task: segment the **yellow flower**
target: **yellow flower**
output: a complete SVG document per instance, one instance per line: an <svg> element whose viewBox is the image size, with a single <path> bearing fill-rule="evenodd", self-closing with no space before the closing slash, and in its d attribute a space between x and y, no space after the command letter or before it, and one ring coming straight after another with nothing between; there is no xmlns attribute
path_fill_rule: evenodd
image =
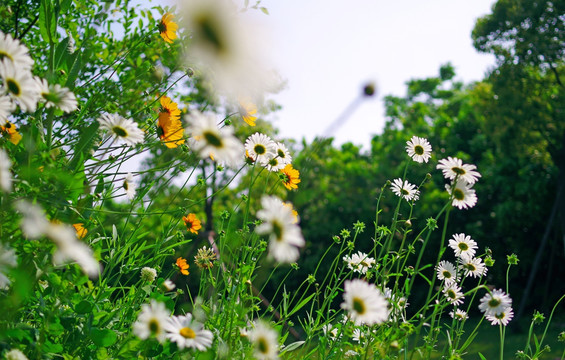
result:
<svg viewBox="0 0 565 360"><path fill-rule="evenodd" d="M172 21L173 15L169 13L165 13L160 21L158 26L161 37L168 43L173 43L173 40L177 38L176 30L178 29L178 25Z"/></svg>
<svg viewBox="0 0 565 360"><path fill-rule="evenodd" d="M72 225L74 228L76 232L77 237L80 239L84 238L88 232L86 228L84 228L83 223L76 223Z"/></svg>
<svg viewBox="0 0 565 360"><path fill-rule="evenodd" d="M187 270L189 267L185 258L179 257L176 261L176 265L181 273L184 275L189 275L189 271Z"/></svg>
<svg viewBox="0 0 565 360"><path fill-rule="evenodd" d="M6 136L7 136L9 141L16 145L19 143L22 138L23 137L19 134L15 125L9 122L5 122L7 123L3 126L0 126L0 129L2 133Z"/></svg>
<svg viewBox="0 0 565 360"><path fill-rule="evenodd" d="M287 164L283 170L281 170L282 173L284 178L282 181L284 186L289 190L296 189L299 187L296 185L302 181L299 178L299 171L293 168L291 164Z"/></svg>
<svg viewBox="0 0 565 360"><path fill-rule="evenodd" d="M257 117L253 116L257 113L257 108L255 104L250 101L246 99L239 99L239 112L243 119L247 124L251 126L255 126Z"/></svg>
<svg viewBox="0 0 565 360"><path fill-rule="evenodd" d="M163 96L160 101L161 103L161 109L159 114L158 129L158 135L167 147L172 148L178 147L180 145L184 144L185 140L183 139L184 131L180 118L180 111L176 103L172 102L170 98Z"/></svg>
<svg viewBox="0 0 565 360"><path fill-rule="evenodd" d="M187 228L191 233L197 234L199 229L201 229L201 224L200 220L197 219L195 213L191 213L186 216L183 217L183 221L184 221Z"/></svg>

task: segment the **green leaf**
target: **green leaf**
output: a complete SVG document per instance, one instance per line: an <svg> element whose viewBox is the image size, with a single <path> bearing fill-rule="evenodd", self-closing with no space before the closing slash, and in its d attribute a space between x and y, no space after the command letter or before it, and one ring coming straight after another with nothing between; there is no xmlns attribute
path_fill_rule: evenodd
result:
<svg viewBox="0 0 565 360"><path fill-rule="evenodd" d="M299 303L299 304L294 307L288 315L289 316L290 316L298 311L303 307L313 298L315 294L312 294L306 298Z"/></svg>
<svg viewBox="0 0 565 360"><path fill-rule="evenodd" d="M102 329L92 328L90 333L90 337L94 344L100 347L108 347L116 343L117 339L117 334L113 331L109 329Z"/></svg>
<svg viewBox="0 0 565 360"><path fill-rule="evenodd" d="M478 353L478 354L481 359L482 360L486 360L486 358L481 354L483 353Z"/></svg>
<svg viewBox="0 0 565 360"><path fill-rule="evenodd" d="M281 352L282 353L296 350L297 349L305 343L305 341L297 341L293 343L292 343L285 347L284 348Z"/></svg>
<svg viewBox="0 0 565 360"><path fill-rule="evenodd" d="M75 312L79 314L86 314L91 312L93 308L93 304L86 300L81 300L75 307Z"/></svg>
<svg viewBox="0 0 565 360"><path fill-rule="evenodd" d="M73 170L77 169L79 165L82 165L82 161L85 157L85 154L90 151L93 146L95 140L97 136L97 131L99 127L99 122L95 121L84 129L77 144L74 149L74 155L69 165L69 169Z"/></svg>
<svg viewBox="0 0 565 360"><path fill-rule="evenodd" d="M68 37L64 39L57 45L55 52L54 67L54 69L58 69L61 64L64 64L68 53L67 48L68 50L69 37Z"/></svg>
<svg viewBox="0 0 565 360"><path fill-rule="evenodd" d="M260 9L264 14L269 15L269 13L267 9L268 8L262 7L260 7Z"/></svg>
<svg viewBox="0 0 565 360"><path fill-rule="evenodd" d="M39 23L40 33L44 41L51 43L55 34L56 28L56 20L55 13L53 8L52 1L48 0L41 0L40 6L39 19Z"/></svg>
<svg viewBox="0 0 565 360"><path fill-rule="evenodd" d="M72 90L74 89L75 85L75 81L82 67L82 52L78 50L75 53L67 57L68 61L67 64L67 68L70 69L65 86Z"/></svg>

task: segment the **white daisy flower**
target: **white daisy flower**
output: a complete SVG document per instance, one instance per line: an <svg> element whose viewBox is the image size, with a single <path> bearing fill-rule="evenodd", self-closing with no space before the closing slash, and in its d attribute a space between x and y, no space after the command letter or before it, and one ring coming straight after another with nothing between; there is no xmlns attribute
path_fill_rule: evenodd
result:
<svg viewBox="0 0 565 360"><path fill-rule="evenodd" d="M115 140L119 140L130 146L134 146L138 143L143 142L144 138L144 133L133 120L124 118L117 114L111 114L103 113L98 119L101 129L109 131L111 137Z"/></svg>
<svg viewBox="0 0 565 360"><path fill-rule="evenodd" d="M454 234L452 239L449 240L449 246L455 251L455 256L460 257L474 257L478 247L476 242L469 236L463 233L458 234Z"/></svg>
<svg viewBox="0 0 565 360"><path fill-rule="evenodd" d="M455 309L455 311L452 311L448 314L453 318L460 321L466 320L469 318L467 312L463 311L465 310Z"/></svg>
<svg viewBox="0 0 565 360"><path fill-rule="evenodd" d="M264 91L266 87L264 76L266 68L263 64L263 56L259 50L263 48L262 44L257 43L258 38L263 34L248 18L244 25L240 20L237 9L231 2L222 0L193 0L183 2L182 18L185 22L185 27L190 34L190 51L187 56L189 63L196 63L207 79L213 84L216 89L234 99L242 97L254 97Z"/></svg>
<svg viewBox="0 0 565 360"><path fill-rule="evenodd" d="M445 282L446 285L457 282L457 278L456 269L455 265L448 261L441 261L437 266L436 270L438 279Z"/></svg>
<svg viewBox="0 0 565 360"><path fill-rule="evenodd" d="M508 324L512 319L514 315L513 310L510 306L504 310L500 312L494 313L496 314L485 314L485 318L489 321L490 321L492 325L500 325L507 326Z"/></svg>
<svg viewBox="0 0 565 360"><path fill-rule="evenodd" d="M19 67L24 70L31 70L35 61L30 57L28 48L24 45L20 43L19 39L13 39L10 34L5 34L0 31L0 60L4 59L8 59L15 65Z"/></svg>
<svg viewBox="0 0 565 360"><path fill-rule="evenodd" d="M5 95L0 95L0 126L4 126L5 125L7 121L9 116L13 113L16 108L16 106L12 101L10 97Z"/></svg>
<svg viewBox="0 0 565 360"><path fill-rule="evenodd" d="M203 114L197 111L193 111L185 117L188 124L186 131L188 137L192 137L192 146L195 151L198 152L201 158L205 158L212 157L213 161L226 163L229 166L239 166L243 159L244 148L240 141L233 135L233 128L229 126L225 126L219 130L214 116L209 114Z"/></svg>
<svg viewBox="0 0 565 360"><path fill-rule="evenodd" d="M470 258L462 257L458 259L460 263L459 268L463 270L465 276L480 277L486 275L488 269L486 267L481 258Z"/></svg>
<svg viewBox="0 0 565 360"><path fill-rule="evenodd" d="M335 341L338 337L338 333L339 329L331 324L328 323L328 324L323 325L322 328L324 335L328 337L333 341Z"/></svg>
<svg viewBox="0 0 565 360"><path fill-rule="evenodd" d="M248 138L245 143L245 149L249 157L253 160L259 163L263 166L267 166L270 159L274 158L275 154L276 146L275 142L268 136L257 132L249 137Z"/></svg>
<svg viewBox="0 0 565 360"><path fill-rule="evenodd" d="M211 331L204 329L203 324L200 323L194 320L192 314L189 313L183 316L174 316L168 319L168 320L164 327L167 333L166 337L177 344L180 349L189 348L194 348L200 351L204 351L211 347L214 337Z"/></svg>
<svg viewBox="0 0 565 360"><path fill-rule="evenodd" d="M148 282L153 282L157 276L157 274L156 270L150 267L143 267L141 270L141 277L143 281Z"/></svg>
<svg viewBox="0 0 565 360"><path fill-rule="evenodd" d="M352 270L361 274L366 274L369 269L372 268L375 263L375 259L370 257L366 254L359 251L355 254L350 255L352 256L347 255L342 258L347 264L348 268Z"/></svg>
<svg viewBox="0 0 565 360"><path fill-rule="evenodd" d="M284 169L286 165L291 163L292 159L290 153L284 144L278 141L275 145L275 150L274 152L275 156L271 159L267 165L267 170L274 172Z"/></svg>
<svg viewBox="0 0 565 360"><path fill-rule="evenodd" d="M248 331L248 338L254 349L254 354L257 359L262 360L270 360L278 358L278 332L261 321L259 321L254 324L254 328Z"/></svg>
<svg viewBox="0 0 565 360"><path fill-rule="evenodd" d="M130 201L134 199L136 195L137 186L134 181L132 173L128 173L124 179L124 181L122 186L125 191L126 196L129 201L130 199Z"/></svg>
<svg viewBox="0 0 565 360"><path fill-rule="evenodd" d="M402 179L398 178L394 180L392 186L391 184L391 189L397 196L402 197L407 201L418 200L419 196L419 191L417 190L415 185L411 184L407 181L402 181Z"/></svg>
<svg viewBox="0 0 565 360"><path fill-rule="evenodd" d="M479 308L485 315L494 315L502 313L508 310L512 305L512 299L503 291L499 289L496 289L491 292L487 293L480 301Z"/></svg>
<svg viewBox="0 0 565 360"><path fill-rule="evenodd" d="M263 196L261 200L262 209L257 212L257 218L263 222L256 228L257 234L269 235L269 254L278 262L288 263L296 261L299 256L299 247L304 246L305 242L299 226L295 224L295 219L291 208L285 205L280 199L275 196Z"/></svg>
<svg viewBox="0 0 565 360"><path fill-rule="evenodd" d="M75 95L68 88L60 86L59 84L55 84L54 86L50 86L47 82L47 80L36 76L34 78L37 84L42 98L45 103L45 107L48 108L55 106L56 107L67 113L69 113L77 109L78 104Z"/></svg>
<svg viewBox="0 0 565 360"><path fill-rule="evenodd" d="M24 353L17 349L13 349L5 353L5 356L4 354L6 360L28 360L28 359Z"/></svg>
<svg viewBox="0 0 565 360"><path fill-rule="evenodd" d="M0 149L0 190L6 192L10 192L12 188L12 175L10 169L12 165L11 161L8 155L4 149Z"/></svg>
<svg viewBox="0 0 565 360"><path fill-rule="evenodd" d="M351 358L355 357L359 355L356 351L352 350L347 350L344 355L347 358Z"/></svg>
<svg viewBox="0 0 565 360"><path fill-rule="evenodd" d="M12 101L17 103L24 112L34 112L37 107L37 103L40 97L39 90L36 83L33 78L30 71L17 66L5 58L0 61L0 77L3 81L3 89L6 95L10 97Z"/></svg>
<svg viewBox="0 0 565 360"><path fill-rule="evenodd" d="M455 283L451 283L443 289L444 294L449 302L454 305L456 306L463 303L463 301L464 297L460 287L456 284Z"/></svg>
<svg viewBox="0 0 565 360"><path fill-rule="evenodd" d="M4 289L9 286L11 282L8 277L4 273L10 268L17 267L17 257L14 250L0 243L0 289Z"/></svg>
<svg viewBox="0 0 565 360"><path fill-rule="evenodd" d="M360 328L356 328L353 330L352 339L352 340L358 343L360 343L366 339L366 335L364 331Z"/></svg>
<svg viewBox="0 0 565 360"><path fill-rule="evenodd" d="M89 277L93 278L98 276L100 271L100 266L98 262L94 257L92 251L88 246L77 239L76 230L71 226L66 224L50 222L46 218L42 209L38 206L23 200L16 203L15 207L23 216L20 225L25 236L31 239L37 239L43 236L47 237L57 245L57 250L53 256L53 264L58 265L66 264L71 261L75 261Z"/></svg>
<svg viewBox="0 0 565 360"><path fill-rule="evenodd" d="M471 208L475 205L477 201L477 197L474 189L472 189L470 185L463 180L458 180L456 184L450 184L452 185L447 184L445 185L446 189L450 195L453 194L452 206L457 207L460 209L464 209Z"/></svg>
<svg viewBox="0 0 565 360"><path fill-rule="evenodd" d="M381 292L374 284L370 284L360 279L356 279L344 282L344 301L340 306L347 311L356 325L360 325L364 324L369 325L379 324L385 322L388 318L389 313L387 301Z"/></svg>
<svg viewBox="0 0 565 360"><path fill-rule="evenodd" d="M432 147L431 146L427 139L418 137L417 136L413 136L410 141L407 141L406 151L411 158L415 161L419 163L425 162L427 163L431 156Z"/></svg>
<svg viewBox="0 0 565 360"><path fill-rule="evenodd" d="M143 304L141 307L142 310L138 316L137 320L133 325L133 331L136 336L143 340L154 336L159 342L163 343L166 337L165 327L168 322L170 313L166 308L164 303L153 300L152 299L150 304Z"/></svg>
<svg viewBox="0 0 565 360"><path fill-rule="evenodd" d="M475 171L476 167L475 165L467 164L463 164L461 160L457 158L447 157L449 158L440 160L436 168L442 170L444 177L448 179L453 180L457 177L458 179L463 180L470 185L473 185L478 179L481 175L479 172Z"/></svg>

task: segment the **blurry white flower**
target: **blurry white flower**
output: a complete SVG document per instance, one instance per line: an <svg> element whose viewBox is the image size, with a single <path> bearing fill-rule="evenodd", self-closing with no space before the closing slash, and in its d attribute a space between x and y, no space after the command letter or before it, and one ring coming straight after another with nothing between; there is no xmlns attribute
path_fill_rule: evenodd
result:
<svg viewBox="0 0 565 360"><path fill-rule="evenodd" d="M192 143L191 147L197 152L201 158L211 157L215 162L222 162L229 166L238 166L243 160L244 148L240 141L233 135L233 128L229 126L225 126L219 130L214 116L209 114L203 114L197 111L193 111L185 117L188 124L186 130L187 136L192 137Z"/></svg>
<svg viewBox="0 0 565 360"><path fill-rule="evenodd" d="M24 353L17 349L13 349L5 353L5 359L8 360L28 360Z"/></svg>
<svg viewBox="0 0 565 360"><path fill-rule="evenodd" d="M153 282L157 276L157 274L156 270L150 267L143 267L141 270L141 279L146 282Z"/></svg>
<svg viewBox="0 0 565 360"><path fill-rule="evenodd" d="M277 331L271 328L261 320L255 323L253 328L248 331L248 338L254 349L254 354L257 359L262 360L278 359L278 335Z"/></svg>
<svg viewBox="0 0 565 360"><path fill-rule="evenodd" d="M133 331L136 336L143 340L154 336L159 342L164 342L166 336L165 327L168 321L170 313L163 303L152 299L150 304L143 304L141 307L142 310L138 316L137 320L133 325Z"/></svg>
<svg viewBox="0 0 565 360"><path fill-rule="evenodd" d="M240 20L237 9L231 1L221 0L192 0L183 2L183 18L185 22L185 27L190 33L190 41L187 47L187 57L190 63L195 63L204 74L207 79L211 80L216 89L235 100L241 96L253 97L265 90L267 86L265 78L266 72L261 51L266 46L258 44L259 36L264 35L265 31L248 20L243 24Z"/></svg>
<svg viewBox="0 0 565 360"><path fill-rule="evenodd" d="M4 126L6 123L8 118L16 108L16 106L12 101L10 97L5 95L0 95L0 126Z"/></svg>
<svg viewBox="0 0 565 360"><path fill-rule="evenodd" d="M24 70L30 71L34 63L33 59L30 57L28 48L24 45L20 43L19 39L15 39L9 34L5 34L0 31L0 60L7 59L17 66Z"/></svg>
<svg viewBox="0 0 565 360"><path fill-rule="evenodd" d="M19 65L13 63L5 57L4 59L0 60L0 78L2 78L3 89L4 93L20 106L21 110L27 112L35 112L40 96L38 87L29 70L21 68Z"/></svg>
<svg viewBox="0 0 565 360"><path fill-rule="evenodd" d="M8 277L4 274L8 269L17 266L17 257L14 250L0 243L0 289L5 289L11 282Z"/></svg>
<svg viewBox="0 0 565 360"><path fill-rule="evenodd" d="M78 240L75 229L70 225L48 221L40 207L23 200L16 202L15 208L23 215L23 217L20 225L25 236L31 239L37 239L45 235L57 245L57 250L53 256L53 263L56 265L61 265L74 260L90 278L99 276L100 267L99 263L94 257L91 249L85 244Z"/></svg>
<svg viewBox="0 0 565 360"><path fill-rule="evenodd" d="M278 262L288 263L296 261L299 256L299 252L298 248L304 246L305 242L299 226L295 222L295 218L292 212L292 209L285 205L280 199L275 196L263 196L261 200L262 209L257 212L257 218L263 222L256 228L257 234L269 235L269 254Z"/></svg>
<svg viewBox="0 0 565 360"><path fill-rule="evenodd" d="M274 157L270 159L267 165L267 170L274 172L279 171L284 169L286 165L290 164L292 160L290 153L284 144L278 141L275 145Z"/></svg>
<svg viewBox="0 0 565 360"><path fill-rule="evenodd" d="M333 325L329 323L323 325L322 328L324 335L329 337L332 340L336 340L337 338L339 329L338 328L333 326Z"/></svg>
<svg viewBox="0 0 565 360"><path fill-rule="evenodd" d="M133 120L124 118L117 114L110 114L104 113L97 119L100 124L100 128L104 130L110 131L110 136L115 140L119 140L130 146L134 146L138 143L143 142L144 138L144 133Z"/></svg>
<svg viewBox="0 0 565 360"><path fill-rule="evenodd" d="M131 201L132 200L134 199L136 194L137 186L133 180L133 176L132 173L128 173L125 178L122 187L124 188L127 199Z"/></svg>
<svg viewBox="0 0 565 360"><path fill-rule="evenodd" d="M46 108L56 107L67 113L71 112L77 109L78 104L75 95L69 89L58 84L52 85L47 84L47 80L36 76L34 78L37 84L40 94L43 99Z"/></svg>
<svg viewBox="0 0 565 360"><path fill-rule="evenodd" d="M418 137L417 136L413 136L410 141L407 142L406 150L409 156L415 161L419 163L425 162L427 163L431 156L432 148L427 139Z"/></svg>
<svg viewBox="0 0 565 360"><path fill-rule="evenodd" d="M340 306L347 311L356 325L360 325L364 324L369 325L379 324L385 322L388 318L389 313L387 300L374 284L371 284L359 279L345 281L344 286L344 301Z"/></svg>
<svg viewBox="0 0 565 360"><path fill-rule="evenodd" d="M10 159L8 155L4 149L0 149L0 190L6 192L10 192L12 188L12 175L10 169L12 164Z"/></svg>
<svg viewBox="0 0 565 360"><path fill-rule="evenodd" d="M214 337L211 331L204 329L203 325L193 319L192 314L189 313L183 316L174 316L168 319L168 320L164 327L167 333L167 338L172 341L175 342L180 349L189 348L194 348L200 351L206 351L207 348L211 347Z"/></svg>
<svg viewBox="0 0 565 360"><path fill-rule="evenodd" d="M162 285L165 290L168 291L173 291L176 287L176 286L170 279L166 279L163 283Z"/></svg>

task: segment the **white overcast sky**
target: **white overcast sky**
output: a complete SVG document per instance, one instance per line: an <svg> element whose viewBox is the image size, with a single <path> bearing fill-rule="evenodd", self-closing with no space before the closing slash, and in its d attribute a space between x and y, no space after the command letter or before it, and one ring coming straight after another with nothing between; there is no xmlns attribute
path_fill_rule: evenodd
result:
<svg viewBox="0 0 565 360"><path fill-rule="evenodd" d="M454 65L458 79L467 82L481 79L494 62L494 56L476 53L472 45L471 32L477 18L489 13L494 0L353 0L346 1L315 0L262 0L261 5L267 7L270 16L256 11L253 17L265 24L270 41L269 54L275 68L288 83L285 89L273 97L284 109L270 116L282 137L311 140L316 136L323 135L328 126L342 113L361 90L364 83L371 80L376 82L379 95L363 103L334 134L336 145L350 141L367 149L372 135L381 132L384 124L383 96L391 94L401 96L405 94L405 82L411 79L438 75L439 65L450 62Z"/></svg>

